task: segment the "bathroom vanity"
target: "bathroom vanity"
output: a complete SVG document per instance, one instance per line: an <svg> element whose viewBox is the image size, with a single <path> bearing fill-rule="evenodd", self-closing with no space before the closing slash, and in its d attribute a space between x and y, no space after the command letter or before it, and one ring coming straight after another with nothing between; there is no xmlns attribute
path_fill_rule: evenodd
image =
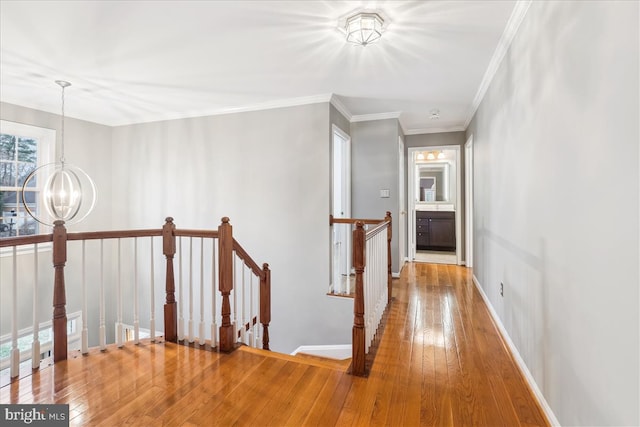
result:
<svg viewBox="0 0 640 427"><path fill-rule="evenodd" d="M450 204L420 204L416 206L416 250L422 250L445 251L456 251L455 217L455 212Z"/></svg>

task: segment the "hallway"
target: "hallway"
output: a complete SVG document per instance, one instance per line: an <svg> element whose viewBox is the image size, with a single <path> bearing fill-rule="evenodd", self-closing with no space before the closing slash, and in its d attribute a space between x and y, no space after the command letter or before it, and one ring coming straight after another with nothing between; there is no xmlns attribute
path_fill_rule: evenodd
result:
<svg viewBox="0 0 640 427"><path fill-rule="evenodd" d="M472 284L470 270L452 265L415 263L406 265L399 280L394 280L393 299L387 318L387 324L368 378L355 377L346 373L346 365L242 347L229 355L170 343L127 343L121 350L111 345L103 352L93 348L87 356L72 354L70 359L42 369L0 388L0 403L69 403L71 425L155 425L178 426L245 425L249 426L352 425L421 426L442 425L471 426L547 426L547 422L501 339L478 292Z"/></svg>

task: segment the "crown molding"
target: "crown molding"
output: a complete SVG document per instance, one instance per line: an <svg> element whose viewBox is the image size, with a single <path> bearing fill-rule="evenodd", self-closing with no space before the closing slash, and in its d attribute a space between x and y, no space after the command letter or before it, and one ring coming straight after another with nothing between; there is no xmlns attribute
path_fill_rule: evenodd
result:
<svg viewBox="0 0 640 427"><path fill-rule="evenodd" d="M397 111L395 112L377 113L373 114L357 115L352 116L350 122L359 122L379 120L390 119L397 119L401 116L401 112Z"/></svg>
<svg viewBox="0 0 640 427"><path fill-rule="evenodd" d="M466 126L460 125L455 126L444 127L434 128L410 129L405 131L405 135L414 135L423 134L438 133L457 132L466 130Z"/></svg>
<svg viewBox="0 0 640 427"><path fill-rule="evenodd" d="M331 94L330 101L329 101L350 123L352 120L353 115L352 114L349 110L335 94Z"/></svg>
<svg viewBox="0 0 640 427"><path fill-rule="evenodd" d="M330 102L333 94L321 94L311 96L283 99L241 106L216 109L195 111L186 113L173 114L165 115L161 117L156 116L152 118L150 117L146 119L142 118L136 119L136 122L109 124L112 126L121 126L145 123L160 121L184 119L209 116L221 115L257 111L298 106L321 103Z"/></svg>
<svg viewBox="0 0 640 427"><path fill-rule="evenodd" d="M485 73L469 110L463 127L466 129L473 118L488 89L514 38L520 25L522 22L533 0L518 0L515 5L504 31L500 39Z"/></svg>

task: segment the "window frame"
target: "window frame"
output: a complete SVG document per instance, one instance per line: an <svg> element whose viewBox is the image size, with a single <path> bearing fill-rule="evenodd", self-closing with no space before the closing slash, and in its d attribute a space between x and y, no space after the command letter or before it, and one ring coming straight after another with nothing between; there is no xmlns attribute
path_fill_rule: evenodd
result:
<svg viewBox="0 0 640 427"><path fill-rule="evenodd" d="M56 144L56 130L52 129L5 120L0 120L0 133L25 138L30 138L37 141L37 155L36 168L52 162L55 156ZM7 186L0 186L3 191L21 191L21 187ZM50 233L42 224L38 224L38 235ZM42 191L41 182L37 187L32 190L37 194ZM0 254L4 254L3 250ZM30 214L24 213L28 216ZM0 237L2 239L7 237Z"/></svg>

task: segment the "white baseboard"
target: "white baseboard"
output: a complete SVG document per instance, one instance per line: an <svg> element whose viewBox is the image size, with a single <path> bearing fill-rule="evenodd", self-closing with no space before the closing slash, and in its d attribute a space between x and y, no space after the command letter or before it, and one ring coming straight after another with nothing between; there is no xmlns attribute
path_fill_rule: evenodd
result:
<svg viewBox="0 0 640 427"><path fill-rule="evenodd" d="M392 278L400 278L400 272L392 272Z"/></svg>
<svg viewBox="0 0 640 427"><path fill-rule="evenodd" d="M302 353L340 360L351 358L352 354L352 344L346 344L344 345L310 345L300 346L290 354L295 355L298 353Z"/></svg>
<svg viewBox="0 0 640 427"><path fill-rule="evenodd" d="M473 277L473 281L488 308L490 313L504 340L512 354L520 370L524 376L545 414L548 420L552 426L560 426L559 422L540 390L535 380L531 374L526 364L520 355L518 350L509 335L501 320L497 314L475 275L474 273Z"/></svg>

